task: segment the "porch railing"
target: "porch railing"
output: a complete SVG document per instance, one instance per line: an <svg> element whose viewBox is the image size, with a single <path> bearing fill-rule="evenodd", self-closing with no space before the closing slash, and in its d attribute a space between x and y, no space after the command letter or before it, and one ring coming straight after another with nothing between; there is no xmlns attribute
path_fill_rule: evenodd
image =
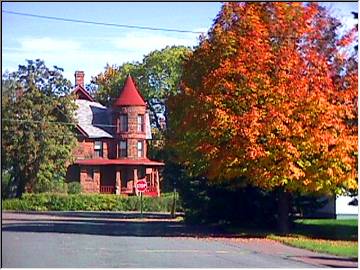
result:
<svg viewBox="0 0 360 270"><path fill-rule="evenodd" d="M115 189L114 186L100 186L100 193L111 194L113 194Z"/></svg>
<svg viewBox="0 0 360 270"><path fill-rule="evenodd" d="M146 192L157 192L157 188L154 186L148 186Z"/></svg>

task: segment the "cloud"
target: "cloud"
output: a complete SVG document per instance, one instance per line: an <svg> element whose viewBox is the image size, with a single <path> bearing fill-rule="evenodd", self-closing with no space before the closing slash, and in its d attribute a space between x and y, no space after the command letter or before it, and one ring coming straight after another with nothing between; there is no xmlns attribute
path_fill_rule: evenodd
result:
<svg viewBox="0 0 360 270"><path fill-rule="evenodd" d="M118 50L110 49L106 48L101 50L88 49L84 48L76 50L65 50L62 48L57 51L30 50L19 48L3 47L3 59L2 63L3 71L7 70L12 71L18 70L18 64L25 64L26 59L32 60L37 59L42 59L49 68L55 65L64 69L64 76L68 79L74 82L74 70L85 70L85 83L90 82L91 77L96 75L103 71L105 66L107 63L120 65L125 62L130 61L138 61L142 60L143 55L136 52L129 52L125 53Z"/></svg>
<svg viewBox="0 0 360 270"><path fill-rule="evenodd" d="M21 49L25 50L34 51L49 51L70 50L77 50L81 48L81 43L70 40L65 40L55 39L47 37L43 37L45 38L27 38L21 39L19 40L21 47Z"/></svg>
<svg viewBox="0 0 360 270"><path fill-rule="evenodd" d="M145 55L154 50L160 50L167 46L178 45L193 46L198 43L198 34L182 34L178 36L171 34L148 33L144 32L130 33L125 34L122 38L107 36L93 36L86 38L78 38L75 40L45 37L35 38L24 37L7 44L3 47L2 60L2 65L4 72L6 69L12 71L17 70L19 64L25 64L25 59L42 59L49 68L55 65L64 68L64 76L74 82L74 70L85 70L85 81L89 82L92 76L96 75L103 71L106 63L120 65L126 62L141 61Z"/></svg>

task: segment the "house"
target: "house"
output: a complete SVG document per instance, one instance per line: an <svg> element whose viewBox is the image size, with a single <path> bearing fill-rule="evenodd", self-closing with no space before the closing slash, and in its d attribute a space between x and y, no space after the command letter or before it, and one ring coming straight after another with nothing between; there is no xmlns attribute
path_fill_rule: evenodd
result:
<svg viewBox="0 0 360 270"><path fill-rule="evenodd" d="M68 167L67 176L67 181L79 181L85 193L97 193L138 195L135 187L138 180L143 179L147 181L147 189L143 194L150 196L160 196L160 171L165 163L149 160L147 156L147 140L151 138L149 115L145 102L135 85L130 75L126 79L125 83L118 96L110 109L94 100L84 88L84 71L75 71L75 88L73 92L77 97L75 102L78 106L76 111L78 147L74 151L76 161Z"/></svg>
<svg viewBox="0 0 360 270"><path fill-rule="evenodd" d="M319 203L323 203L322 207L315 209L310 208L303 213L303 217L308 218L316 218L349 219L358 219L358 199L356 195L355 197L347 196L331 195L333 196L325 196L317 197L316 200Z"/></svg>
<svg viewBox="0 0 360 270"><path fill-rule="evenodd" d="M358 205L358 196L353 197L349 196L337 196L336 199L336 218L339 219L358 219L359 210Z"/></svg>

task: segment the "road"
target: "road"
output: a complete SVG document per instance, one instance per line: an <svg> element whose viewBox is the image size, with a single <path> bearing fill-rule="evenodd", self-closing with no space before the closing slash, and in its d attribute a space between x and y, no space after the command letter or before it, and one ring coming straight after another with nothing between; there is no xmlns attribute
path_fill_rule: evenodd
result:
<svg viewBox="0 0 360 270"><path fill-rule="evenodd" d="M288 248L278 243L259 239L235 239L222 233L219 229L200 226L186 226L181 222L169 219L167 215L155 214L149 214L143 219L139 219L137 214L73 212L57 212L38 214L4 212L2 216L2 267L47 267L51 268L60 267L94 267L98 268L113 267L141 268L145 267L154 268L213 268L270 267L303 268L325 266L330 266L329 263L319 263L319 258L323 257L323 262L329 260L329 257L292 248Z"/></svg>

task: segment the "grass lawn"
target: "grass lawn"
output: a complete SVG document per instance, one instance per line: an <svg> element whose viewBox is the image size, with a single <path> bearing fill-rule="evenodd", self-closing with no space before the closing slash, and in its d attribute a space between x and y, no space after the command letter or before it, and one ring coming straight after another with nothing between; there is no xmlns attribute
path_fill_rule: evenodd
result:
<svg viewBox="0 0 360 270"><path fill-rule="evenodd" d="M326 253L340 256L358 258L358 241L327 240L323 239L315 239L297 235L283 236L270 235L266 237L294 247L302 248L322 253Z"/></svg>
<svg viewBox="0 0 360 270"><path fill-rule="evenodd" d="M293 231L293 233L305 236L324 239L358 241L358 221L355 219L346 219L342 220L330 219L300 219L295 221L295 225Z"/></svg>
<svg viewBox="0 0 360 270"><path fill-rule="evenodd" d="M228 229L229 231L237 233L240 237L264 237L278 241L291 246L302 248L318 252L331 254L340 256L356 258L358 257L358 221L354 220L316 219L300 219L295 221L294 227L292 228L291 233L285 236L279 235L276 232L235 228Z"/></svg>

